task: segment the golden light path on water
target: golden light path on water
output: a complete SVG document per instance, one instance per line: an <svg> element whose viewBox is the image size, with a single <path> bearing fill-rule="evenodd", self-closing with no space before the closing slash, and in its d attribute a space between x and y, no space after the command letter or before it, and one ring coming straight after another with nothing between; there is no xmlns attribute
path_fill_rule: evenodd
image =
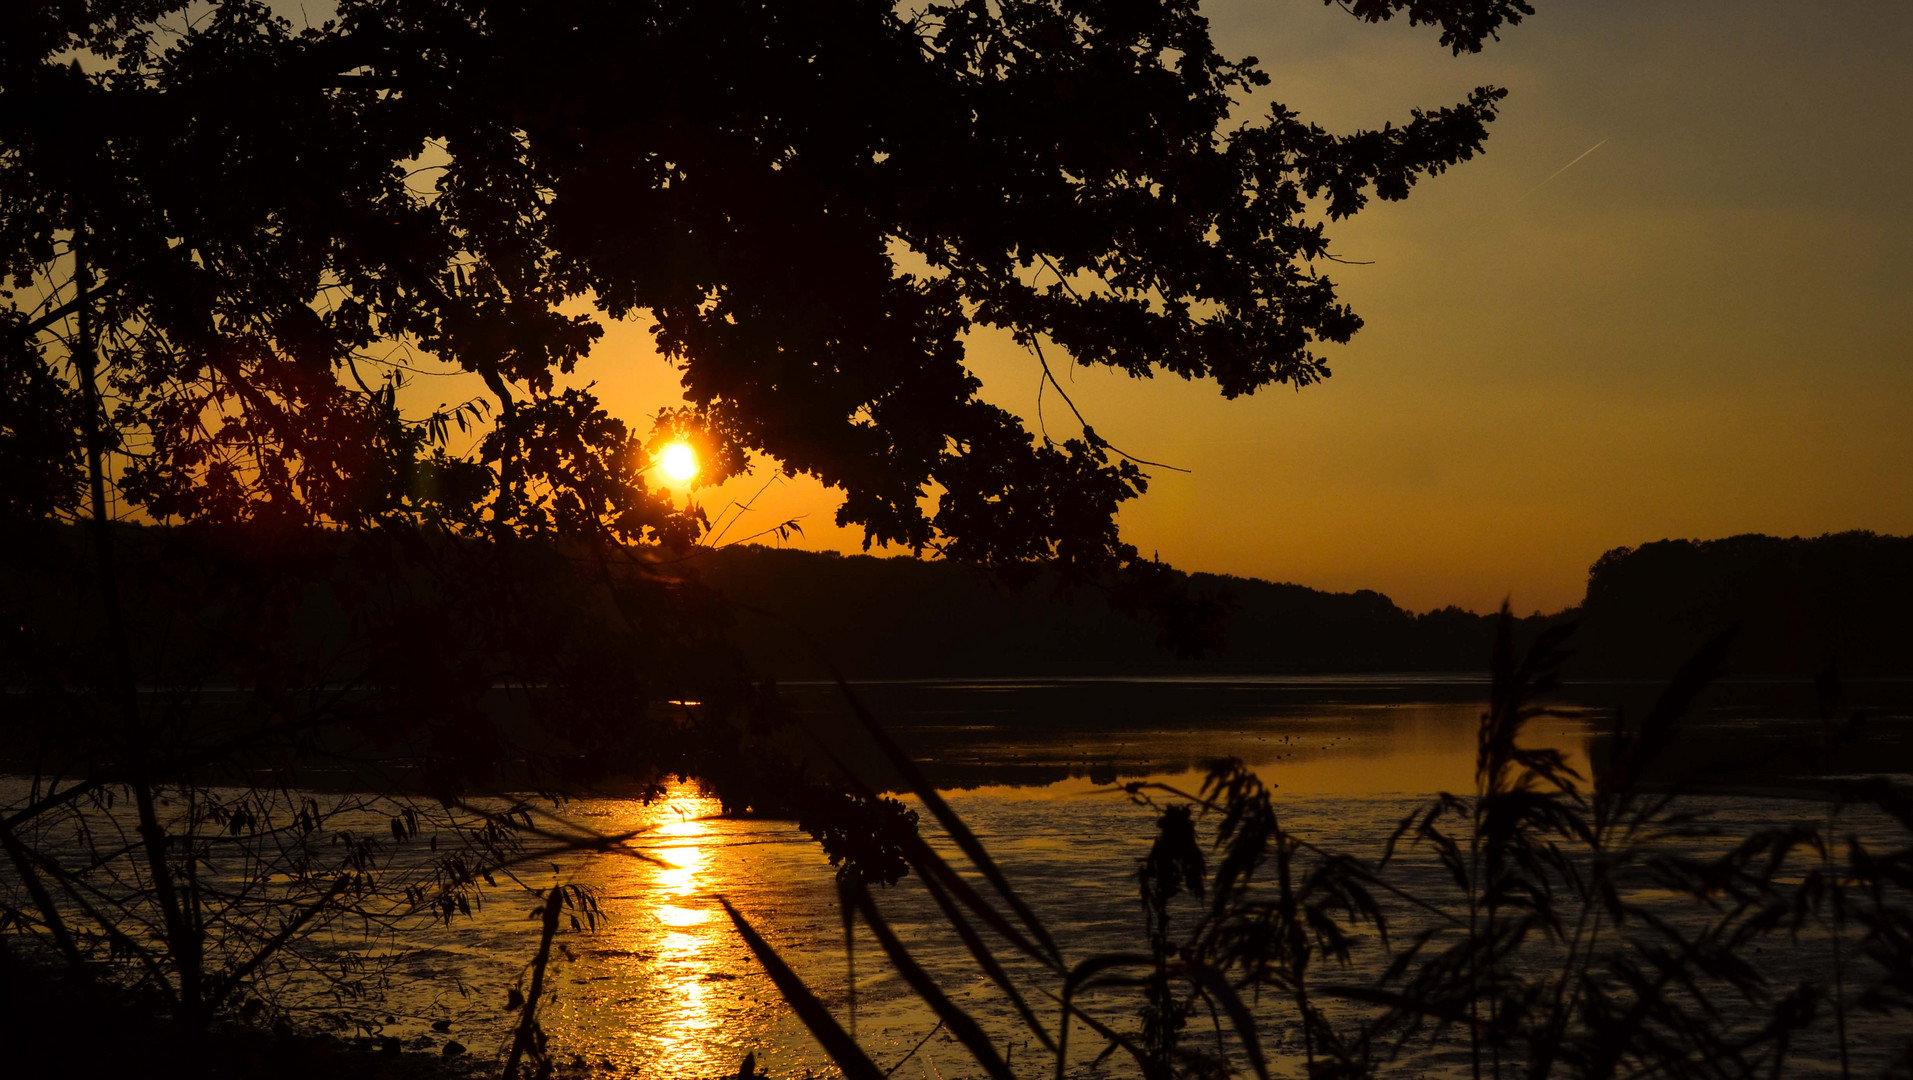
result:
<svg viewBox="0 0 1913 1080"><path fill-rule="evenodd" d="M814 847L787 822L724 819L717 804L690 785L677 785L655 803L600 799L591 827L606 834L648 828L631 846L646 859L598 855L562 868L595 894L604 916L596 932L572 936L560 996L546 1012L546 1024L562 1061L576 1056L601 1069L663 1077L703 1077L733 1074L746 1052L822 1067L823 1061L782 1007L767 979L752 961L715 898L721 894L774 925L772 911L781 906L812 907L827 900L829 873Z"/></svg>
<svg viewBox="0 0 1913 1080"><path fill-rule="evenodd" d="M707 898L700 897L700 872L711 857L707 846L714 822L687 814L681 820L664 824L656 831L661 843L650 849L669 866L652 870L652 887L656 896L653 914L662 929L656 966L671 1013L657 1036L663 1043L659 1057L665 1062L696 1058L695 1047L705 1041L721 1021L711 1003L711 987L705 962L712 935L713 914ZM665 808L680 813L676 801L694 801L685 791Z"/></svg>

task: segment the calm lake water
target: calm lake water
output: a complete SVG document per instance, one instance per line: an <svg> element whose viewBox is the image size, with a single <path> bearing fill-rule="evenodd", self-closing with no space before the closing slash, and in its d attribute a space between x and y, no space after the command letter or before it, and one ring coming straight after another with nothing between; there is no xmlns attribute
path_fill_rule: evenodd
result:
<svg viewBox="0 0 1913 1080"><path fill-rule="evenodd" d="M727 819L696 788L682 785L657 802L595 798L562 809L572 825L606 835L648 830L631 845L645 857L571 855L500 878L471 915L405 938L415 949L383 956L391 1033L426 1051L455 1039L481 1059L503 1058L514 1016L504 1006L537 947L538 925L528 914L555 882L583 885L596 895L603 917L596 929L560 935L544 1022L562 1061L581 1058L594 1072L667 1078L730 1076L748 1052L772 1076L836 1075L825 1056L784 1003L719 906L719 896L732 902L846 1023L854 1008L857 1036L879 1066L907 1079L975 1076L979 1070L887 965L867 929L859 928L853 980L832 869L817 846L788 821ZM1273 787L1287 828L1325 848L1373 858L1400 818L1439 791L1470 792L1485 682L1371 677L1298 679L980 681L862 684L856 692L938 783L1073 959L1145 948L1135 869L1154 835L1154 814L1110 785L1147 778L1194 791L1209 760L1240 757ZM880 893L881 908L928 969L940 973L1014 1060L1039 1050L982 978L913 879ZM1812 768L1786 735L1809 731L1800 702L1763 690L1715 706L1696 722L1728 746L1760 745L1762 788L1780 787ZM1823 819L1825 803L1743 789L1694 797L1730 836L1784 821ZM1570 705L1531 726L1526 743L1558 747L1585 776L1609 713ZM865 754L834 686L785 688L819 736L851 760ZM1278 1072L1298 1076L1303 1069L1290 1018L1273 1003L1264 1016ZM1099 1042L1079 1023L1071 1041L1082 1053L1071 1074L1129 1076L1127 1060L1093 1061ZM1913 728L1904 708L1872 706L1888 745L1902 746ZM1408 885L1441 887L1432 863L1407 860ZM1417 1061L1417 1074L1455 1073L1459 1062L1434 1053ZM1134 1011L1090 1002L1120 1028L1134 1028ZM1810 1055L1793 1074L1815 1071ZM1719 756L1704 739L1697 754Z"/></svg>
<svg viewBox="0 0 1913 1080"><path fill-rule="evenodd" d="M1135 871L1154 834L1154 814L1107 786L1145 777L1195 790L1208 759L1239 756L1274 787L1288 828L1332 850L1373 857L1400 818L1438 791L1471 792L1476 728L1486 685L1452 679L1365 679L904 683L861 686L857 692L921 762L1058 938L1068 959L1145 947ZM596 890L606 919L595 932L566 935L546 1024L565 1061L578 1055L597 1069L662 1077L711 1077L733 1073L746 1052L774 1076L834 1075L825 1056L780 999L716 902L724 896L776 947L822 999L848 1023L852 985L832 871L816 846L787 822L717 819L717 805L688 787L657 803L597 799L568 811L578 824L608 834L655 826L638 845L656 861L600 856L526 878L527 891L498 890L473 920L454 919L430 951L405 964L415 1014L452 1016L453 1035L481 1054L506 1045L505 990L535 949L534 889L572 880ZM854 976L857 1034L881 1069L905 1060L898 1077L944 1078L977 1074L965 1051L936 1026L860 927ZM958 974L953 986L1013 1057L1038 1050L983 980L915 882L909 879L878 897L889 919L930 970ZM1698 798L1730 836L1782 821L1824 816L1824 803L1741 793ZM1605 714L1569 707L1530 728L1528 743L1560 747L1583 774ZM848 727L833 728L834 688L790 689L820 728L849 743ZM1299 1076L1301 1056L1279 1011L1269 1019L1279 1071ZM1079 1075L1128 1075L1127 1061L1092 1062L1098 1041L1078 1024ZM1710 720L1729 729L1751 713L1724 706Z"/></svg>

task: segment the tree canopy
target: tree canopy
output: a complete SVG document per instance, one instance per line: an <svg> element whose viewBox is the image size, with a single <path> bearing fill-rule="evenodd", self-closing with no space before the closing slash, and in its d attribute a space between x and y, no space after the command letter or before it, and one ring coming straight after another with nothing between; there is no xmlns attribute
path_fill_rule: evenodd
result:
<svg viewBox="0 0 1913 1080"><path fill-rule="evenodd" d="M0 518L92 518L90 573L71 529L9 529L5 680L15 697L0 747L35 770L34 797L0 818L0 838L25 898L0 898L0 926L40 927L76 971L103 955L138 963L192 1028L260 980L298 978L302 936L343 917L452 917L479 882L526 856L529 810L462 802L470 792L555 791L622 776L652 794L672 773L706 779L729 806L791 813L851 878L890 881L905 872L916 818L903 804L789 752L785 707L732 663L719 608L647 551L610 564L612 546L697 540L705 519L646 473L664 441L696 441L712 481L763 462L843 491L842 520L879 542L1063 580L1165 576L1117 536L1115 511L1145 488L1146 471L1093 432L1054 442L982 398L964 346L973 327L1007 330L1047 373L1053 360L1213 380L1226 396L1327 377L1323 349L1361 326L1324 273L1326 225L1477 153L1502 95L1496 88L1374 131L1332 135L1281 106L1239 123L1238 102L1267 79L1251 59L1222 56L1192 0L345 0L313 27L247 0L42 0L11 12L0 46ZM640 427L609 413L576 372L612 319L638 318L681 374L685 397ZM1529 12L1522 0L1349 0L1354 17L1431 25L1459 53ZM219 896L192 871L222 833L245 852L247 889ZM462 374L475 396L419 412L404 384L418 371ZM1151 600L1165 624L1205 633L1214 599ZM357 794L322 812L295 779L318 764ZM75 870L62 861L62 836L129 836ZM389 814L394 857L351 822ZM129 833L93 827L126 791ZM195 530L112 527L125 512Z"/></svg>
<svg viewBox="0 0 1913 1080"><path fill-rule="evenodd" d="M85 308L98 341L103 448L123 454L122 499L158 518L334 523L433 522L461 532L587 535L625 541L694 539L700 515L647 480L648 448L680 435L698 442L713 481L762 461L843 491L841 518L874 540L997 566L1036 562L1093 575L1134 559L1111 522L1147 474L1084 423L1079 436L1054 442L982 398L964 351L972 327L1007 329L1046 368L1060 360L1213 381L1228 397L1327 377L1322 344L1344 342L1362 325L1325 272L1326 226L1477 153L1504 91L1490 87L1381 129L1333 135L1277 103L1260 120L1238 121L1236 102L1268 79L1253 59L1222 56L1190 0L933 0L899 7L884 0L343 0L325 23L298 28L257 2L70 0L28 6L0 46L0 266L9 284L0 444L14 513L53 513L79 499L86 405L72 373L72 315ZM646 320L663 355L681 369L685 400L640 431L563 378L590 352L608 318ZM1351 15L1432 25L1452 51L1472 50L1532 9L1518 0L1357 0ZM407 413L396 390L419 364L474 373L488 394L423 414ZM451 452L453 426L485 432L474 452Z"/></svg>

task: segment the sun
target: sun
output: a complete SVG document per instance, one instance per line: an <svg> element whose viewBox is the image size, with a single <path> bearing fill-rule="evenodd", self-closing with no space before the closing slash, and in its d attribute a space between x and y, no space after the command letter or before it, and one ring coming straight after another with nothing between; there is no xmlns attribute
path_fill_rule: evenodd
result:
<svg viewBox="0 0 1913 1080"><path fill-rule="evenodd" d="M680 441L670 443L663 447L657 458L657 464L667 479L674 484L684 484L696 476L699 470L699 463L695 450L687 443Z"/></svg>

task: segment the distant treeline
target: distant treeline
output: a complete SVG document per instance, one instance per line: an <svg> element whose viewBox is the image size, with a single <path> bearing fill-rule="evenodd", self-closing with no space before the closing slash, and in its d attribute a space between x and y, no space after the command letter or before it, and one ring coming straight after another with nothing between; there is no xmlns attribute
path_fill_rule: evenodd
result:
<svg viewBox="0 0 1913 1080"><path fill-rule="evenodd" d="M1193 589L1224 588L1235 600L1222 656L1180 662L1158 650L1152 628L1110 612L1096 592L1080 589L1065 603L1044 583L1009 592L973 570L945 563L738 546L699 558L703 577L739 605L740 635L747 653L767 669L786 676L819 674L821 653L852 676L891 677L994 674L1485 672L1493 642L1494 616L1451 607L1414 615L1375 591L1335 593L1247 578L1192 573ZM1814 676L1836 659L1844 677L1913 675L1913 538L1851 532L1806 539L1749 535L1711 541L1670 540L1611 550L1593 565L1583 606L1518 620L1519 645L1557 622L1578 620L1570 677L1666 677L1713 635L1737 626L1726 674L1737 677L1795 679Z"/></svg>
<svg viewBox="0 0 1913 1080"><path fill-rule="evenodd" d="M1050 578L1014 590L970 567L944 562L739 546L653 562L653 572L680 573L728 599L733 637L754 670L786 680L825 677L833 668L852 678L1486 671L1494 635L1494 615L1451 607L1416 615L1373 590L1339 593L1234 576L1187 575L1192 590L1221 590L1233 600L1223 653L1199 660L1179 660L1158 648L1156 627L1114 611L1093 586L1062 595ZM1553 623L1578 619L1570 676L1664 678L1713 634L1738 626L1727 674L1790 679L1815 675L1835 660L1843 677L1913 675L1913 539L1852 532L1807 539L1750 535L1711 541L1668 540L1609 551L1593 565L1583 606L1517 621L1520 646ZM262 550L239 557L216 555L252 546L229 534L215 544L161 542L170 530L129 528L128 548L146 553L126 568L155 580L125 589L133 608L133 620L180 633L193 590L177 586L203 574L208 557L228 574L257 573ZM13 536L0 578L9 604L55 604L84 622L91 575L78 531L59 527L28 544ZM352 619L336 607L352 590L333 587L309 594L294 634L332 641ZM271 546L302 551L304 560L338 558L340 537L316 533L304 542ZM536 560L545 576L564 564L590 573L591 559ZM567 590L549 580L534 590L556 595ZM579 610L574 625L608 617Z"/></svg>
<svg viewBox="0 0 1913 1080"><path fill-rule="evenodd" d="M784 678L823 676L823 656L852 678L923 677L975 675L1060 675L1486 671L1494 634L1494 618L1452 607L1416 616L1375 591L1336 593L1236 576L1189 574L1191 589L1222 589L1234 600L1221 656L1181 661L1159 649L1153 626L1114 612L1095 588L1079 587L1063 597L1048 578L1012 591L973 569L950 563L740 546L706 554L696 560L700 575L735 603L743 651L762 667ZM1521 637L1528 638L1558 616L1521 619Z"/></svg>

